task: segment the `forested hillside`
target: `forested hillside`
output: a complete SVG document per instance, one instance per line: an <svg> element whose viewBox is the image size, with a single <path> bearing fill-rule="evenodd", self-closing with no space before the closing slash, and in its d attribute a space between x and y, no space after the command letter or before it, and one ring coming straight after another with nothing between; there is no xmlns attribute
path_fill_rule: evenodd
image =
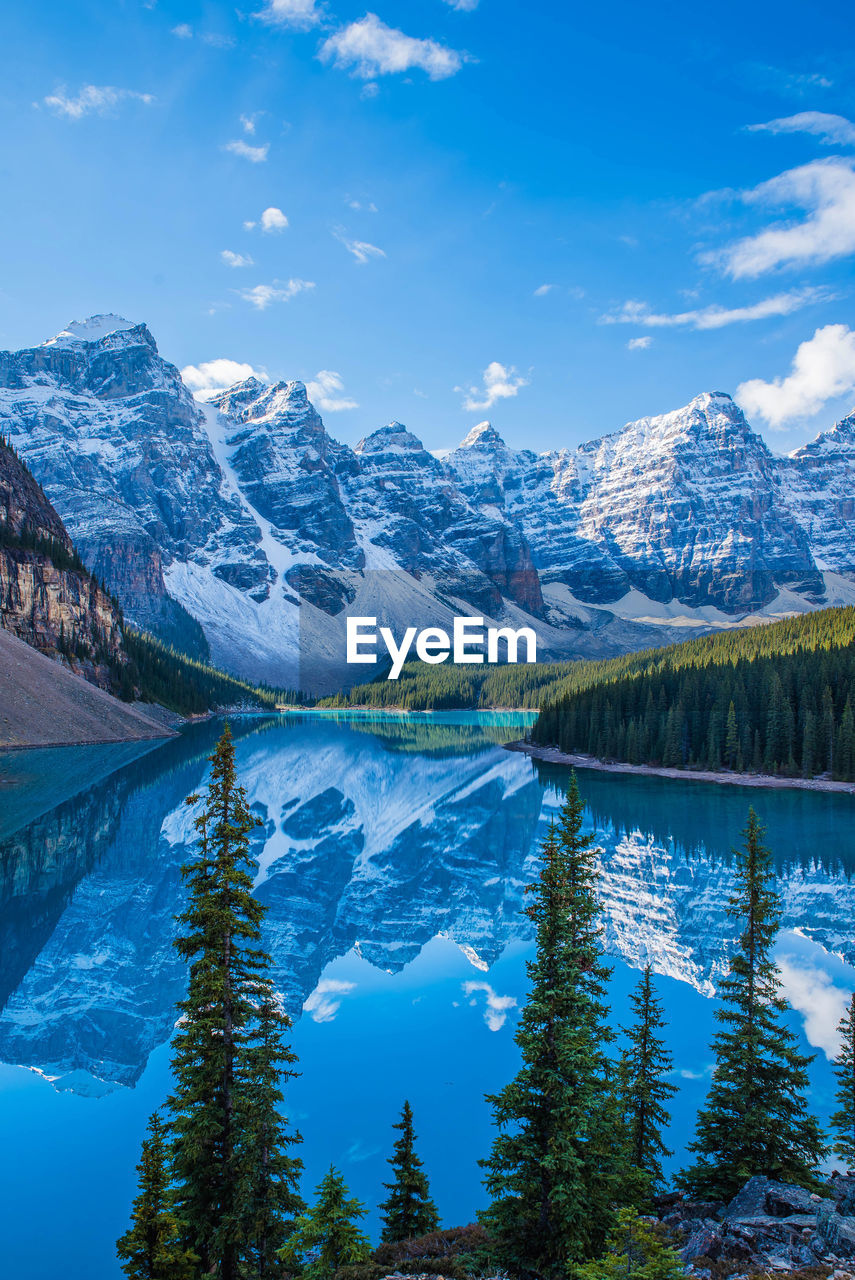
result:
<svg viewBox="0 0 855 1280"><path fill-rule="evenodd" d="M807 777L825 773L842 780L855 779L855 717L853 709L855 662L855 608L829 609L766 626L728 632L603 663L575 664L567 686L549 689L531 736L535 742L606 759L683 768L744 770Z"/></svg>
<svg viewBox="0 0 855 1280"><path fill-rule="evenodd" d="M400 708L408 710L437 710L491 708L536 708L540 706L547 690L557 693L564 690L569 671L575 668L601 664L579 663L526 664L493 666L457 666L450 664L431 666L415 660L406 664L397 680L387 680L385 674L370 682L354 686L321 702L321 707L345 707Z"/></svg>
<svg viewBox="0 0 855 1280"><path fill-rule="evenodd" d="M124 642L129 661L121 676L123 683L118 695L128 699L135 693L143 700L158 703L181 714L198 714L215 707L234 706L273 709L279 701L296 702L300 696L292 691L280 691L258 686L230 675L210 665L191 658L149 635L124 626Z"/></svg>

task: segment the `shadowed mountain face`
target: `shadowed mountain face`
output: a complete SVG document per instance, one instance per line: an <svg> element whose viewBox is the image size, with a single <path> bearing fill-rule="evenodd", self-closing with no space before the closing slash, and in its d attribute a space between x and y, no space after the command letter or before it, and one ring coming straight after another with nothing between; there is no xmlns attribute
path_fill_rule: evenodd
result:
<svg viewBox="0 0 855 1280"><path fill-rule="evenodd" d="M438 458L397 421L371 433L353 449L331 438L300 382L244 381L199 406L144 326L105 316L73 327L37 348L0 354L0 425L44 487L89 566L117 592L129 617L245 675L293 687L308 652L305 687L331 687L343 679L345 614L376 615L391 626L444 625L451 613L472 613L537 629L542 656L603 656L751 618L855 600L853 546L855 442L851 417L786 459L774 455L727 394L702 394L682 409L637 421L576 449L542 452L509 449L488 422L473 428L458 448Z"/></svg>
<svg viewBox="0 0 855 1280"><path fill-rule="evenodd" d="M310 717L235 720L238 772L262 824L254 845L257 893L268 908L265 940L274 958L276 982L291 1013L298 1016L330 961L354 949L377 968L397 973L437 934L451 939L483 975L512 941L530 937L522 911L522 891L536 873L538 842L566 784L566 773L503 750L494 738L518 734L518 725L503 730L473 716L419 717L419 735L404 721L378 717L376 721ZM0 1060L36 1067L66 1087L95 1092L138 1079L152 1050L169 1038L185 974L173 951L174 917L182 902L181 864L191 857L193 812L182 800L202 784L219 725L205 723L50 807L33 793L31 814L0 846L0 953L3 957ZM725 961L732 927L724 912L733 884L728 852L744 823L747 798L739 789L588 773L579 776L600 847L607 949L637 967L650 960L656 969L709 994ZM848 818L849 797L768 791L755 800L777 854L785 926L800 928L828 949L855 960L849 927L855 896L848 877L855 862L855 839Z"/></svg>

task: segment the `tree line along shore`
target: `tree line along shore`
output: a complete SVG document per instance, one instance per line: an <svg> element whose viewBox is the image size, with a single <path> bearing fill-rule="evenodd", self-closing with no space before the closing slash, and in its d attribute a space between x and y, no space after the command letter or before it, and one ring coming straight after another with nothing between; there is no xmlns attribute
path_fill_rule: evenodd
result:
<svg viewBox="0 0 855 1280"><path fill-rule="evenodd" d="M821 610L774 623L729 631L608 660L491 668L405 667L398 681L377 680L322 702L320 706L357 706L411 710L474 708L536 708L539 712L529 734L533 745L599 761L698 773L728 772L781 778L855 781L855 607Z"/></svg>

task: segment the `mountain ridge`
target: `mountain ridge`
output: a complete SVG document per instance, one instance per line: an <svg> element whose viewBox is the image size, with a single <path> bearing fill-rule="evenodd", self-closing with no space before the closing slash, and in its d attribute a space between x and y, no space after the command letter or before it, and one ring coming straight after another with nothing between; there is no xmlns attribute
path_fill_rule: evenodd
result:
<svg viewBox="0 0 855 1280"><path fill-rule="evenodd" d="M249 678L310 689L342 685L343 629L347 613L372 614L390 625L444 625L454 613L479 613L491 622L536 626L542 657L606 656L715 629L855 600L855 438L855 416L785 457L773 453L726 392L703 393L681 409L643 418L577 448L537 452L510 449L490 422L475 425L456 449L432 453L402 424L392 421L351 447L332 438L300 381L244 380L197 403L146 327L108 315L76 323L38 348L0 354L0 428L10 435L57 507L87 563L116 591L130 619Z"/></svg>

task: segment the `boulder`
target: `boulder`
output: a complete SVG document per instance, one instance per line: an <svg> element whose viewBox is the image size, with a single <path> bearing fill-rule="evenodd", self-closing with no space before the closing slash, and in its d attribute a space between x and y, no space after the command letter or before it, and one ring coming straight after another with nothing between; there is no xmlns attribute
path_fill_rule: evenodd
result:
<svg viewBox="0 0 855 1280"><path fill-rule="evenodd" d="M722 1241L720 1231L704 1225L692 1233L680 1252L683 1263L689 1263L697 1258L704 1257L714 1261L720 1257L722 1250Z"/></svg>

